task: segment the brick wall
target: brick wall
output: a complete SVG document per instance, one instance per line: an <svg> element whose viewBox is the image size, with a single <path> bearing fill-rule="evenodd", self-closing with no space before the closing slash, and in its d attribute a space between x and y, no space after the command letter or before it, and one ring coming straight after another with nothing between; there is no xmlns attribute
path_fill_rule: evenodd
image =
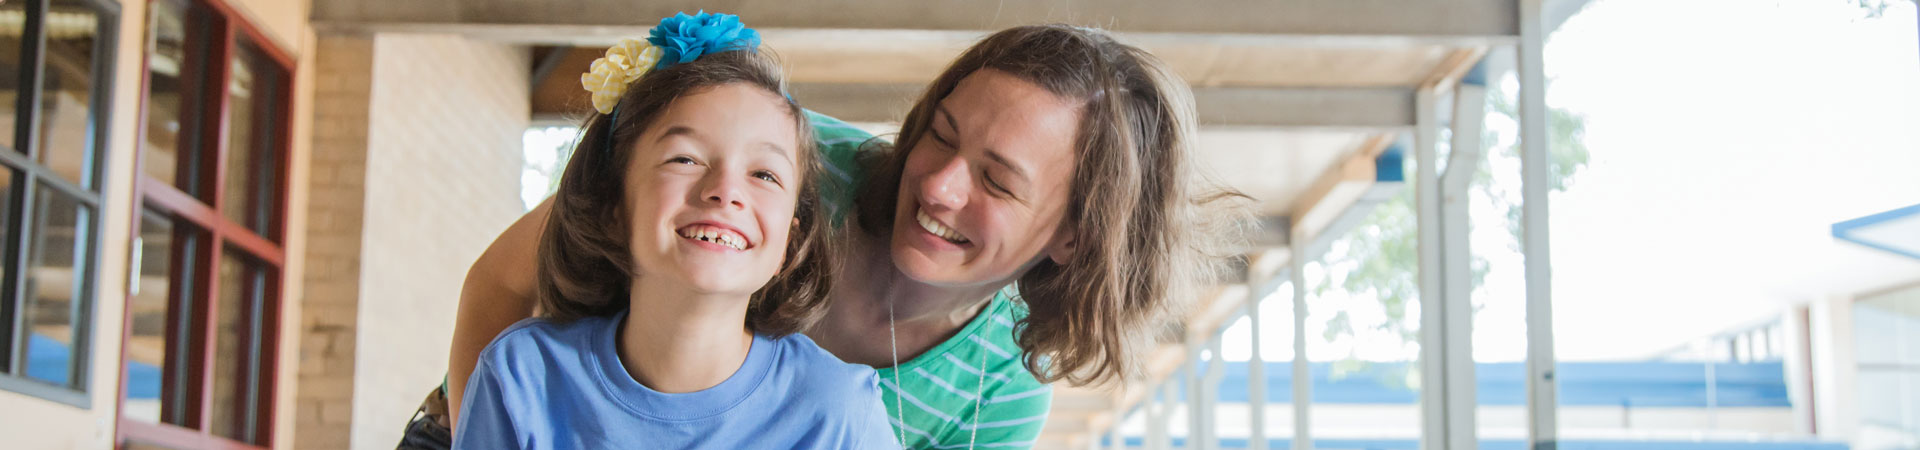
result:
<svg viewBox="0 0 1920 450"><path fill-rule="evenodd" d="M522 47L438 35L382 34L373 37L321 36L319 48L309 226L296 440L296 448L391 448L422 397L442 380L460 289L466 269L498 232L520 215L521 135L529 122L529 53Z"/></svg>
<svg viewBox="0 0 1920 450"><path fill-rule="evenodd" d="M315 77L313 150L309 166L305 264L300 327L296 334L300 341L297 378L294 449L346 449L350 432L360 280L361 241L374 41L366 36L322 36L317 43Z"/></svg>

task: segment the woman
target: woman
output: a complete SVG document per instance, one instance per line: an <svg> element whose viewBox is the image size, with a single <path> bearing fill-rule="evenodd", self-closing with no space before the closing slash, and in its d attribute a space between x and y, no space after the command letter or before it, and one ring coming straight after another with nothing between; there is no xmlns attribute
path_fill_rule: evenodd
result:
<svg viewBox="0 0 1920 450"><path fill-rule="evenodd" d="M1022 26L994 33L970 48L932 83L904 120L895 147L862 152L848 146L822 148L852 199L844 226L850 241L824 318L803 333L844 361L879 367L884 399L899 437L908 448L1029 446L1038 436L1051 400L1047 383L1097 384L1125 380L1137 367L1150 334L1224 262L1222 251L1240 242L1231 208L1215 201L1238 195L1214 191L1201 184L1193 166L1194 114L1190 91L1157 59L1098 30L1060 25ZM499 331L534 313L534 249L548 206L540 206L505 231L472 267L464 287L450 365L451 399L455 410L478 353ZM815 115L820 142L845 142L851 126Z"/></svg>

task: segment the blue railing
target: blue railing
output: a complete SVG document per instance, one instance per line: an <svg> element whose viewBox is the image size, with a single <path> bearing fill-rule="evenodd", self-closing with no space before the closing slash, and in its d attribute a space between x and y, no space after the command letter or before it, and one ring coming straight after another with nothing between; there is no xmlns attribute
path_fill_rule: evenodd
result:
<svg viewBox="0 0 1920 450"><path fill-rule="evenodd" d="M1846 450L1850 448L1846 443L1818 441L1690 441L1668 440L1562 440L1557 443L1557 450ZM1419 442L1413 439L1314 439L1315 450L1419 450ZM1481 450L1528 450L1526 441L1509 439L1482 439L1478 443ZM1249 440L1240 438L1223 438L1219 440L1220 448L1248 448ZM1268 439L1268 449L1281 450L1292 448L1292 440L1285 438ZM1123 440L1131 447L1144 447L1144 439L1137 437L1128 437ZM1185 438L1172 438L1173 447L1185 447ZM1103 446L1112 441L1102 438Z"/></svg>
<svg viewBox="0 0 1920 450"><path fill-rule="evenodd" d="M1560 404L1568 406L1686 407L1791 407L1782 362L1714 363L1709 378L1707 362L1563 362L1557 365ZM1313 402L1333 404L1416 404L1419 399L1418 393L1396 381L1406 379L1409 363L1371 363L1334 377L1332 363L1312 363L1309 369L1313 382ZM1481 363L1475 365L1478 404L1512 406L1524 405L1525 372L1524 363ZM1227 362L1219 390L1220 402L1243 403L1248 399L1247 362ZM1288 403L1292 396L1292 370L1289 362L1268 362L1265 369L1268 402Z"/></svg>

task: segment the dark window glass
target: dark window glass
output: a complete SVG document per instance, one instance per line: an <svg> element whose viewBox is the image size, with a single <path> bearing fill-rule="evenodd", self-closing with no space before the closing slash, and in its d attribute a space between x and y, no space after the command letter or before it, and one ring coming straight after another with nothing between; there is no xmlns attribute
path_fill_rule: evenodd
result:
<svg viewBox="0 0 1920 450"><path fill-rule="evenodd" d="M21 274L25 283L24 325L31 336L27 343L26 373L29 377L63 386L77 384L71 371L76 353L85 351L83 343L78 341L75 327L81 325L82 301L86 296L90 252L88 246L95 240L91 235L92 209L79 200L41 183L36 190L28 271Z"/></svg>

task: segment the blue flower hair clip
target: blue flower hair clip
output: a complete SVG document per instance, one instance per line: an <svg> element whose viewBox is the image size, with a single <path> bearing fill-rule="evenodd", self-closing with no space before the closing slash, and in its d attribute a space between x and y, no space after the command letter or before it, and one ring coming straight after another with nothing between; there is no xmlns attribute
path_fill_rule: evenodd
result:
<svg viewBox="0 0 1920 450"><path fill-rule="evenodd" d="M738 16L721 13L706 13L702 10L691 16L682 12L661 20L644 42L625 38L609 49L604 57L595 60L581 79L583 87L590 92L595 110L608 117L610 125L617 115L619 102L631 83L650 71L694 61L704 55L732 51L757 51L761 41L758 32L743 25ZM614 143L614 133L609 129L605 145L610 149Z"/></svg>
<svg viewBox="0 0 1920 450"><path fill-rule="evenodd" d="M758 32L743 25L738 16L721 13L707 14L703 10L693 15L679 13L671 17L663 18L657 26L651 30L647 42L662 50L662 56L656 64L656 69L693 61L703 55L738 50L754 51L761 43Z"/></svg>
<svg viewBox="0 0 1920 450"><path fill-rule="evenodd" d="M703 11L691 16L681 13L662 19L645 40L624 39L609 49L603 57L595 60L581 79L583 87L591 93L594 107L599 113L611 115L630 84L648 72L694 61L704 55L730 51L756 51L760 43L759 33L741 24L738 16L719 13L708 14Z"/></svg>

